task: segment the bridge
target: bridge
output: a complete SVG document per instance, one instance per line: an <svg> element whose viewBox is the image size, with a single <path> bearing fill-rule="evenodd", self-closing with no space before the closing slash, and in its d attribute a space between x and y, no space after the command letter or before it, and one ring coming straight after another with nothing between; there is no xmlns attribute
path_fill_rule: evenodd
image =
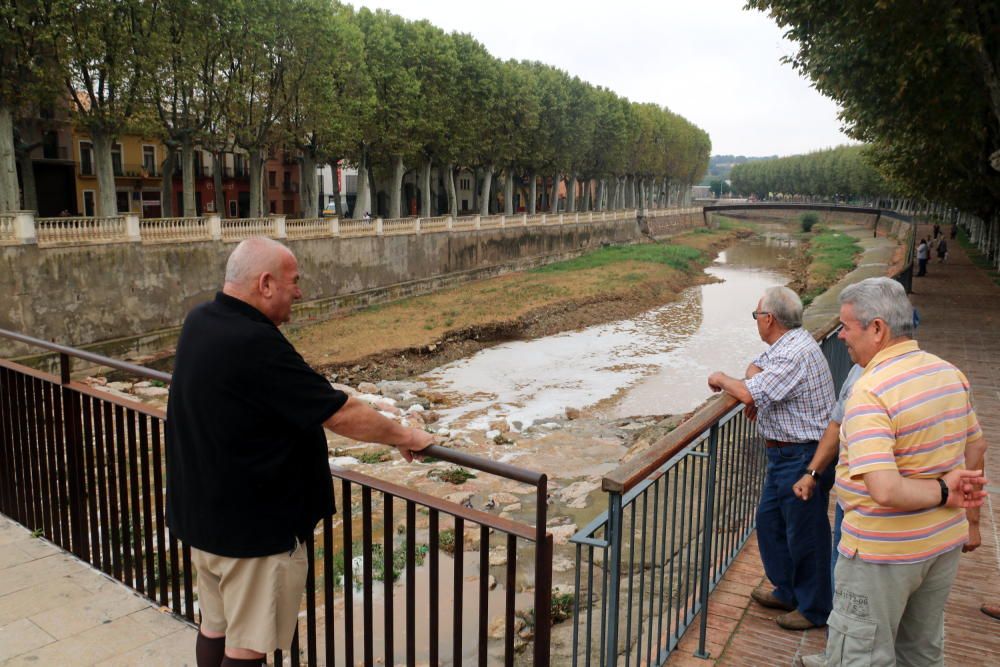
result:
<svg viewBox="0 0 1000 667"><path fill-rule="evenodd" d="M333 469L340 510L356 521L323 522L309 547L311 565L304 610L291 656L271 656L295 664L372 664L379 659L449 663L455 655L480 664L791 664L796 656L821 649L824 632L787 633L770 622L773 614L749 601L750 590L763 583L753 528L753 512L762 477L762 455L754 428L733 400L720 396L639 458L604 476L607 511L571 538L575 560L571 618L550 627L553 535L546 513L547 479L541 474L435 446L434 458L519 481L534 490L536 510L532 524L512 521L350 471ZM193 664L193 624L197 617L189 552L163 525L162 411L117 398L71 378L73 359L97 363L158 382L170 382L167 375L6 331L5 335L56 353L61 363L59 374L44 373L0 359L0 511L11 519L0 524L0 664ZM913 280L913 299L921 314L920 344L963 368L972 383L977 407L988 441L1000 437L1000 289L955 246L948 262ZM983 547L964 557L946 614L947 664L983 664L983 656L1000 655L1000 632L977 609L982 602L1000 599L997 521L1000 465L987 456L990 496L982 517ZM838 380L850 366L831 324L816 332ZM375 573L392 571L397 551L406 565L399 585ZM498 595L490 596L490 562L503 568ZM399 526L404 539L400 545L390 530L378 537L378 525ZM427 541L426 563L416 548L418 531ZM422 585L440 594L416 601ZM468 564L462 542L478 544ZM525 605L534 609L529 628L520 612ZM356 580L355 585L338 585L338 577Z"/></svg>

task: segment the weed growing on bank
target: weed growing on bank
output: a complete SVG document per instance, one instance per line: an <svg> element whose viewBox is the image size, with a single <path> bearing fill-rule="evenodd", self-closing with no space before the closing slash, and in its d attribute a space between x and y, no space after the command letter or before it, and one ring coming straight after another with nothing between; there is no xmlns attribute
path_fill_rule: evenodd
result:
<svg viewBox="0 0 1000 667"><path fill-rule="evenodd" d="M817 227L818 232L810 236L807 252L809 260L807 289L802 296L803 304L808 304L843 275L853 269L857 263L857 258L862 249L855 237L823 227Z"/></svg>
<svg viewBox="0 0 1000 667"><path fill-rule="evenodd" d="M592 269L626 261L645 262L663 264L684 272L693 270L692 263L702 259L704 254L697 249L681 245L665 244L644 244L640 245L607 247L569 260L535 268L531 272L542 274Z"/></svg>

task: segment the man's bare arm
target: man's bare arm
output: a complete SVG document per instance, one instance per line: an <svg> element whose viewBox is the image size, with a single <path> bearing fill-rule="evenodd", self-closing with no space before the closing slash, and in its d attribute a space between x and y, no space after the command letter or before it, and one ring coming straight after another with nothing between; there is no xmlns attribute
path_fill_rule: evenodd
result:
<svg viewBox="0 0 1000 667"><path fill-rule="evenodd" d="M863 474L864 483L875 502L882 506L905 510L916 510L934 508L940 503L941 489L936 479L917 479L905 478L895 469L874 471ZM966 509L980 507L987 493L980 488L988 481L982 476L982 469L973 470L955 469L945 474L942 478L948 486L949 492L947 506Z"/></svg>
<svg viewBox="0 0 1000 667"><path fill-rule="evenodd" d="M743 380L736 379L721 372L715 372L710 375L708 381L709 387L714 391L724 391L746 405L752 405L754 401Z"/></svg>
<svg viewBox="0 0 1000 667"><path fill-rule="evenodd" d="M839 448L839 436L840 424L832 420L828 425L818 444L817 448L807 468L821 472L835 461ZM798 498L804 501L809 500L816 485L816 481L810 474L804 474L793 486L793 491Z"/></svg>
<svg viewBox="0 0 1000 667"><path fill-rule="evenodd" d="M385 417L363 402L351 397L340 409L324 422L325 427L335 433L356 440L380 443L397 447L408 462L413 460L412 452L420 451L433 443L433 436L422 430L403 426L395 421Z"/></svg>
<svg viewBox="0 0 1000 667"><path fill-rule="evenodd" d="M965 452L966 468L985 470L985 453L987 445L985 439L981 437L971 443L967 443ZM980 520L980 507L973 507L966 510L967 518L970 526L968 543L963 546L963 552L972 552L981 545L981 536L979 528ZM979 490L982 488L976 485L975 490Z"/></svg>

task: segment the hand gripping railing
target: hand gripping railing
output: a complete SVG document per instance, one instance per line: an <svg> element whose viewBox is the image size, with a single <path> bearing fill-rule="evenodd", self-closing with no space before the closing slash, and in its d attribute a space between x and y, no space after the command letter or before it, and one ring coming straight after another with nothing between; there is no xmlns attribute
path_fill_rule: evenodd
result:
<svg viewBox="0 0 1000 667"><path fill-rule="evenodd" d="M522 616L534 621L533 665L549 665L552 565L552 537L547 531L547 476L436 445L425 449L426 456L533 486L536 506L534 526L461 505L349 470L330 466L339 490L340 527L328 516L306 544L309 559L303 623L300 619L290 657L275 653L272 664L300 664L303 657L309 665L406 663L478 660L513 665L518 643L514 614L530 602L534 613ZM0 511L190 622L195 622L194 576L190 550L165 526L164 412L71 379L72 357L166 385L171 375L0 329L0 336L60 354L59 377L0 358ZM503 561L502 590L491 594L488 580L492 559ZM520 543L534 543L533 567L519 575ZM502 636L497 647L488 637L492 610L501 610ZM395 648L396 598L401 597L403 647ZM479 541L479 562L466 564L465 540ZM449 615L441 601L453 598ZM451 582L442 576L451 561ZM534 584L531 598L520 592ZM418 589L428 592L418 606ZM491 539L500 545L491 552ZM532 568L535 581L526 580Z"/></svg>
<svg viewBox="0 0 1000 667"><path fill-rule="evenodd" d="M765 469L763 446L755 426L735 399L725 395L712 399L694 415L644 453L603 477L602 486L608 497L608 509L570 539L576 546L576 567L573 638L573 665L663 664L700 611L699 656L705 657L708 597L751 534ZM815 334L831 367L838 389L852 364L837 336L838 324L834 321ZM595 571L599 569L600 580L595 590Z"/></svg>

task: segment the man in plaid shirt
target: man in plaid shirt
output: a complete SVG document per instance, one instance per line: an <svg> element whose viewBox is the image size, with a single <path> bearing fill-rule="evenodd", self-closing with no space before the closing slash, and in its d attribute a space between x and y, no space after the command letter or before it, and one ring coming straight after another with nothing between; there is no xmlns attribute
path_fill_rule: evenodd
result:
<svg viewBox="0 0 1000 667"><path fill-rule="evenodd" d="M834 474L832 465L822 472L807 468L828 423L836 395L828 364L813 337L801 327L803 306L797 294L786 287L768 288L753 314L761 338L770 347L750 364L743 380L716 371L707 380L712 391L724 391L744 403L751 418L756 417L759 434L765 439L767 459L766 477L757 516L758 543L765 572L776 588L772 591L755 590L751 596L760 604L789 612L775 619L779 626L791 630L802 630L825 625L833 603L830 576L831 537L827 510ZM792 487L806 473L818 481L815 492L806 502L796 497Z"/></svg>

